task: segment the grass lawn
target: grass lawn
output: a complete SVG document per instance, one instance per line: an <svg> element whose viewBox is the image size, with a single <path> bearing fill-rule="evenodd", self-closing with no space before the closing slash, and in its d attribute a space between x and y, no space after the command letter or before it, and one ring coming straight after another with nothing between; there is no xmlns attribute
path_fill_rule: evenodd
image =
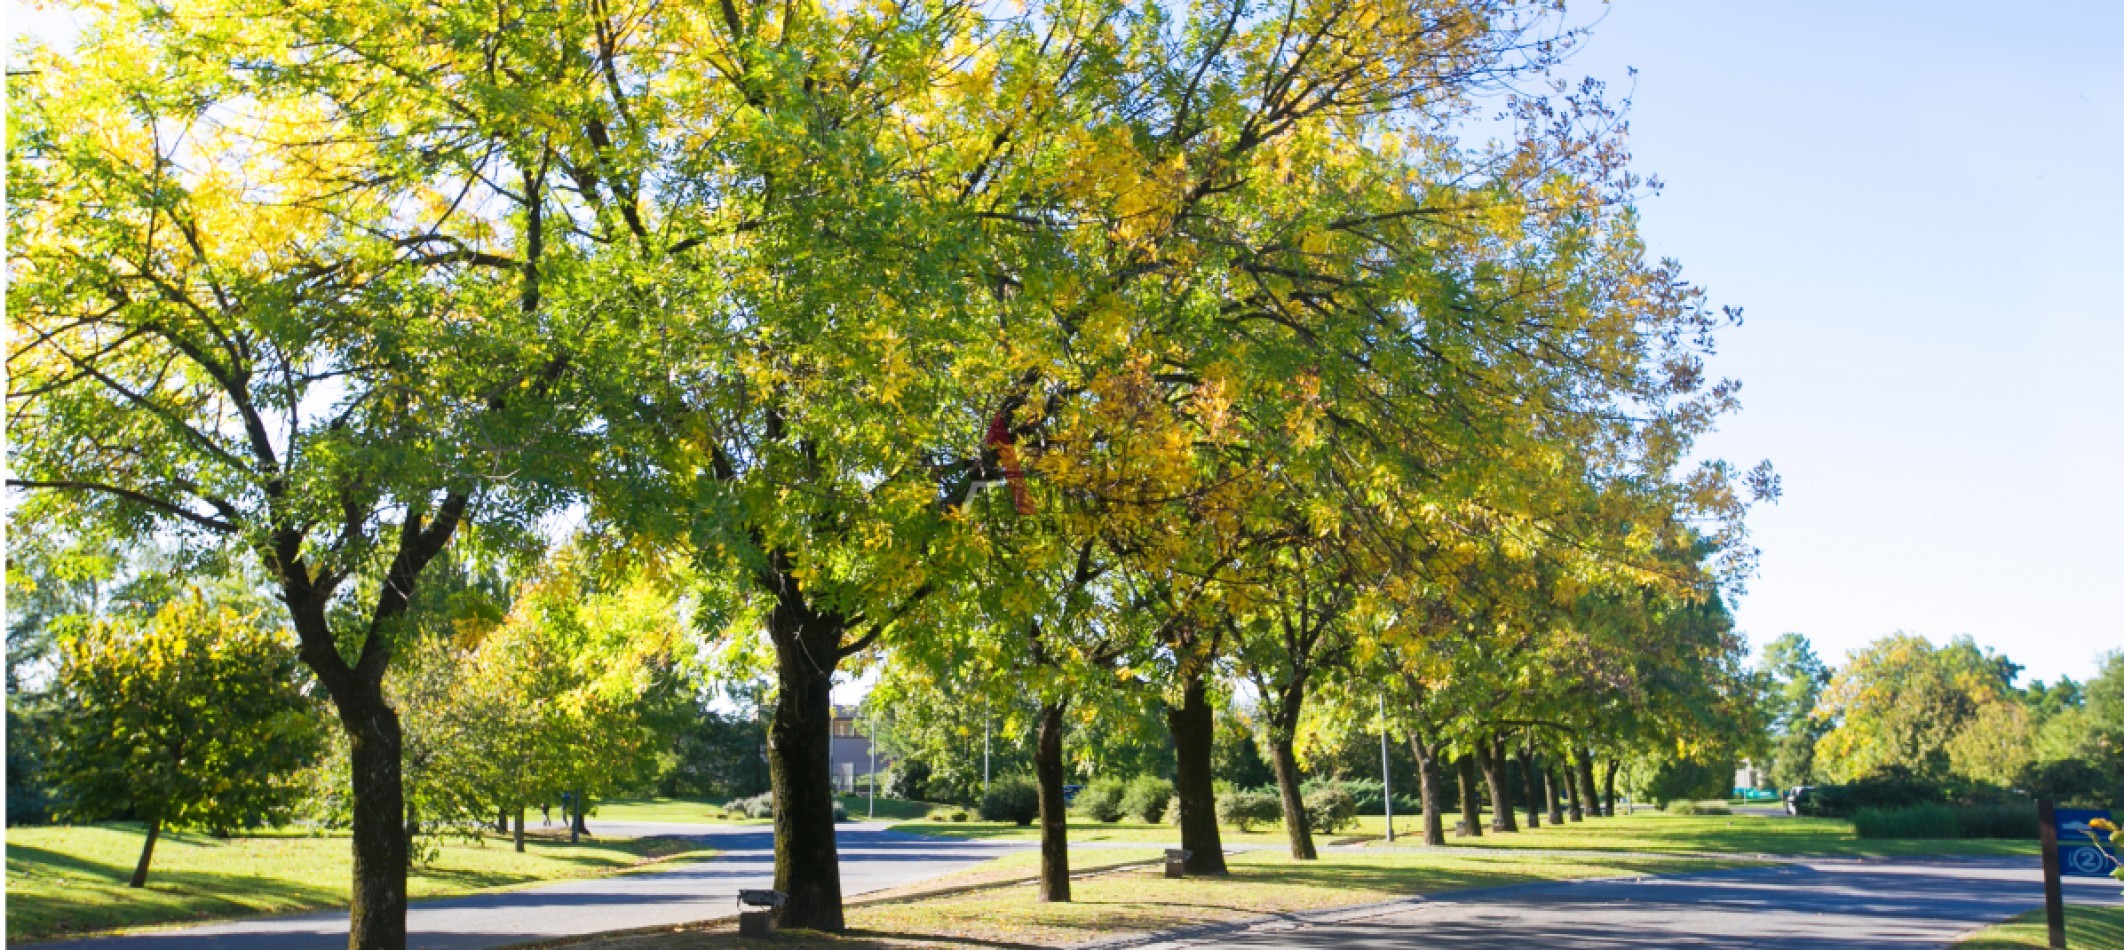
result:
<svg viewBox="0 0 2124 950"><path fill-rule="evenodd" d="M2124 907L2108 906L2102 907L2068 904L2066 908L2067 946L2073 948L2124 948ZM1955 945L1960 950L2002 950L2027 947L2044 948L2048 946L2048 925L2045 911L2037 909L1970 935Z"/></svg>
<svg viewBox="0 0 2124 950"><path fill-rule="evenodd" d="M682 823L768 823L768 819L729 818L723 810L728 798L653 798L617 799L593 802L589 819L594 830L596 821ZM882 797L876 800L876 820L905 821L924 819L936 805ZM852 820L863 820L869 813L870 801L862 795L842 795L840 799Z"/></svg>
<svg viewBox="0 0 2124 950"><path fill-rule="evenodd" d="M1003 886L941 896L865 904L847 909L848 935L836 938L790 933L778 935L776 945L848 948L977 945L1004 947L1052 946L1191 925L1367 903L1416 894L1532 881L1706 870L1746 863L1697 859L1602 856L1539 857L1500 852L1393 851L1328 853L1321 861L1300 863L1272 851L1232 855L1230 877L1168 880L1156 869L1117 872L1073 881L1073 903L1041 904L1032 885ZM729 922L687 931L601 938L566 945L585 950L668 950L743 946ZM1105 853L1093 850L1079 857L1099 861Z"/></svg>
<svg viewBox="0 0 2124 950"><path fill-rule="evenodd" d="M1523 849L1854 856L1993 855L2036 855L2037 842L1994 839L1859 839L1845 820L1759 816L1686 816L1643 810L1631 815L1523 830L1519 833L1448 839L1448 847L1458 849ZM1126 822L1108 824L1085 819L1071 819L1071 841L1173 843L1178 841L1177 827ZM1039 830L994 823L909 822L895 827L906 831L954 837L1037 840ZM1384 836L1384 818L1369 815L1336 836L1315 836L1319 842ZM1245 834L1226 827L1225 844L1280 845L1285 841L1281 828L1259 829ZM1419 849L1420 818L1396 816L1397 845Z"/></svg>
<svg viewBox="0 0 2124 950"><path fill-rule="evenodd" d="M138 825L114 823L71 827L13 827L6 829L6 934L15 941L141 926L345 906L351 873L351 850L347 837L294 831L221 839L201 834L165 833L158 842L147 888L135 890L125 886L138 857L143 832ZM434 897L608 873L671 857L704 855L693 842L678 838L593 840L570 846L564 837L533 836L525 854L516 854L506 840L446 843L434 863L413 869L408 882L412 897Z"/></svg>

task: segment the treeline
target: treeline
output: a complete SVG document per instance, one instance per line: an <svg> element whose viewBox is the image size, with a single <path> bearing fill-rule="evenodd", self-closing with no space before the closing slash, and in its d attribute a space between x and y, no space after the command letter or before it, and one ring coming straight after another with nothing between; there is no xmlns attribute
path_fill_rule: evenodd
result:
<svg viewBox="0 0 2124 950"><path fill-rule="evenodd" d="M502 816L529 803L530 787L462 795L452 785L489 767L422 749L423 719L447 708L540 737L537 747L486 747L561 789L596 784L586 761L627 763L647 747L636 733L595 728L606 700L656 686L667 597L733 678L764 674L782 925L842 929L828 752L834 679L877 662L902 695L1025 701L1044 832L1043 896L1068 897L1060 795L1069 739L1149 716L1170 742L1181 833L1197 872L1220 871L1213 768L1221 697L1245 690L1284 813L1302 819L1305 763L1370 721L1410 748L1428 802L1459 780L1511 801L1514 761L1580 776L1626 749L1709 750L1751 709L1721 599L1751 568L1741 515L1775 478L1697 459L1694 440L1736 405L1737 384L1711 378L1703 360L1731 319L1640 240L1623 117L1597 84L1559 85L1549 71L1581 40L1552 2L1434 0L1252 6L1056 0L1002 10L966 4L312 5L216 0L195 10L123 2L102 8L71 50L32 49L10 77L9 404L19 522L89 545L154 536L255 570L340 734L354 862L352 945L402 947L410 823ZM585 586L559 567L492 622L517 665L468 643L423 647L421 605L455 563L540 561L560 524L648 586ZM420 693L435 649L471 671L462 690ZM577 643L646 673L544 662ZM516 689L569 698L558 710L509 702ZM1291 820L1292 852L1313 852L1306 821Z"/></svg>
<svg viewBox="0 0 2124 950"><path fill-rule="evenodd" d="M10 615L8 822L140 820L147 830L133 886L147 882L156 840L162 829L201 829L220 835L300 821L323 829L349 826L348 747L258 577L210 559L184 563L158 549L62 559L34 541L11 551L10 594L21 608ZM687 662L697 643L679 608L685 581L634 570L601 573L572 545L514 571L441 564L409 608L387 692L401 716L405 749L405 837L416 860L443 836L509 835L523 851L527 810L561 811L573 839L587 830L585 816L602 796L646 793L740 798L766 790L765 733L754 688L731 690Z"/></svg>
<svg viewBox="0 0 2124 950"><path fill-rule="evenodd" d="M1900 633L1874 641L1834 669L1822 661L1802 634L1785 634L1766 646L1761 665L1763 717L1770 727L1764 756L1772 781L1781 786L1837 786L1819 795L1816 809L1846 815L1859 808L1948 803L1974 805L2026 802L2031 796L2096 807L2124 808L2124 652L2108 652L2084 684L2068 676L2018 685L2021 666L1963 635L1942 646L1916 635Z"/></svg>

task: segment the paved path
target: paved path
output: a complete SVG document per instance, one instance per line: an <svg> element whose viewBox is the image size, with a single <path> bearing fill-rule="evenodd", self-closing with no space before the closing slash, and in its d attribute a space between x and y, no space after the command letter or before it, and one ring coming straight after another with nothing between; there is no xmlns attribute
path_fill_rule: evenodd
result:
<svg viewBox="0 0 2124 950"><path fill-rule="evenodd" d="M1431 900L1419 899L1256 926L1241 933L1226 932L1146 944L1164 950L1215 945L1221 948L1432 948L1530 946L1630 950L1677 947L1848 948L1945 946L1963 933L2042 905L2040 874L2027 858L1954 862L1864 862L1823 860L1664 878L1617 879L1495 888ZM2116 882L2097 878L2067 878L2068 902L2124 905Z"/></svg>
<svg viewBox="0 0 2124 950"><path fill-rule="evenodd" d="M660 870L573 881L508 892L415 902L409 914L410 947L419 950L470 950L538 939L675 924L734 915L736 890L770 886L773 872L772 833L761 825L686 825L598 822L593 826L601 837L677 834L700 838L721 853L716 858ZM844 896L917 883L1034 845L1022 842L959 841L889 832L883 823L843 823L838 830ZM344 950L348 923L344 911L286 917L258 918L173 930L35 945L45 950Z"/></svg>

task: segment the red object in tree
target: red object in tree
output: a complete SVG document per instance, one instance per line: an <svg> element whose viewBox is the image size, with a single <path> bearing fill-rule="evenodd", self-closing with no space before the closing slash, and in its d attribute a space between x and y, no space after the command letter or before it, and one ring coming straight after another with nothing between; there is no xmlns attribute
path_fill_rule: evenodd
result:
<svg viewBox="0 0 2124 950"><path fill-rule="evenodd" d="M995 451L1006 481L1011 491L1016 510L1020 515L1031 515L1035 510L1025 483L1024 473L1015 450L1015 435L1010 431L1007 418L1007 409L999 412L992 418L985 437L985 445Z"/></svg>

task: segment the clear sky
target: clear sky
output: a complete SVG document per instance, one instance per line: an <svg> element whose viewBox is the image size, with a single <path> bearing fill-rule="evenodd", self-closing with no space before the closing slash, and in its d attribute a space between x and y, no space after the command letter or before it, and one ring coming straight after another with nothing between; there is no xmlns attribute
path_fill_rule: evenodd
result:
<svg viewBox="0 0 2124 950"><path fill-rule="evenodd" d="M1806 633L1831 663L1869 640L1901 629L1941 640L1963 632L2027 665L2027 678L2086 677L2101 651L2124 648L2124 554L2124 137L2124 1L1977 2L1621 0L1576 4L1574 19L1597 20L1591 40L1564 71L1599 76L1630 93L1637 167L1668 182L1642 209L1654 252L1678 259L1718 302L1745 307L1747 324L1726 334L1714 369L1745 381L1744 407L1707 448L1744 465L1767 456L1784 476L1785 498L1751 519L1763 561L1736 615L1757 645L1786 630ZM7 0L10 31L65 32L64 17Z"/></svg>
<svg viewBox="0 0 2124 950"><path fill-rule="evenodd" d="M1631 95L1635 164L1668 184L1641 209L1654 252L1676 258L1718 301L1745 307L1747 323L1725 335L1713 369L1742 380L1744 409L1710 442L1710 452L1746 464L1767 456L1783 475L1784 499L1750 518L1763 559L1736 616L1757 646L1783 631L1805 632L1827 660L1898 629L1942 640L1962 632L2026 665L2025 678L2086 677L2101 652L2124 646L2124 318L2124 1L1937 2L1618 0L1574 12L1600 21L1566 72L1601 77Z"/></svg>

